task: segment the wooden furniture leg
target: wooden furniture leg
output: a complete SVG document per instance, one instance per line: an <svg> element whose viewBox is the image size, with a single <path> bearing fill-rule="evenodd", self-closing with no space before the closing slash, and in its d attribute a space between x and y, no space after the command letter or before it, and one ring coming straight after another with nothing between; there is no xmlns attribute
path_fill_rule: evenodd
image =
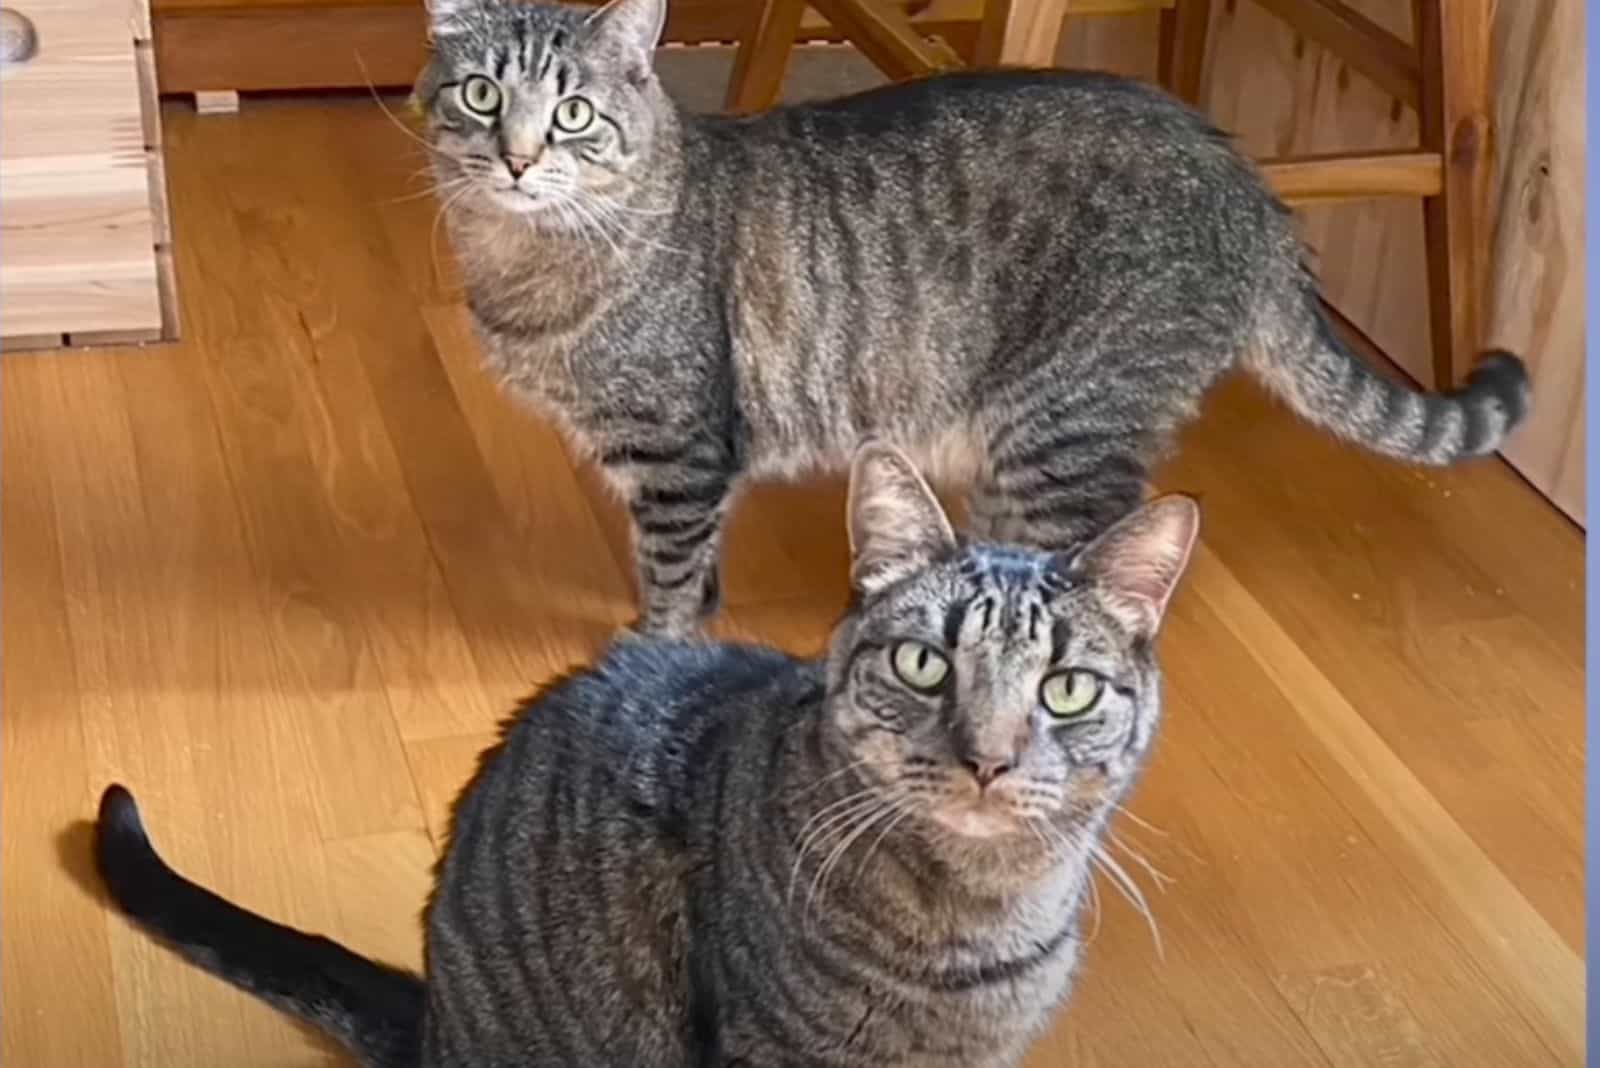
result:
<svg viewBox="0 0 1600 1068"><path fill-rule="evenodd" d="M752 19L737 51L725 105L728 111L737 114L751 114L768 109L779 100L788 61L798 36L806 5L805 0L757 0L752 6Z"/></svg>
<svg viewBox="0 0 1600 1068"><path fill-rule="evenodd" d="M1439 194L1423 201L1435 386L1443 388L1462 382L1481 345L1481 306L1485 269L1487 236L1483 223L1492 168L1489 73L1491 0L1422 0L1414 6L1421 63L1420 124L1423 148L1442 154L1444 186Z"/></svg>
<svg viewBox="0 0 1600 1068"><path fill-rule="evenodd" d="M1194 107L1200 107L1205 57L1211 13L1211 0L1176 0L1173 6L1161 9L1160 16L1159 57L1159 80L1167 90Z"/></svg>
<svg viewBox="0 0 1600 1068"><path fill-rule="evenodd" d="M961 69L964 65L960 57L943 41L922 36L900 5L883 0L809 0L809 5L849 41L871 62L892 80L903 80L948 70Z"/></svg>
<svg viewBox="0 0 1600 1068"><path fill-rule="evenodd" d="M975 65L982 67L1006 66L1053 67L1070 0L986 0L976 50Z"/></svg>

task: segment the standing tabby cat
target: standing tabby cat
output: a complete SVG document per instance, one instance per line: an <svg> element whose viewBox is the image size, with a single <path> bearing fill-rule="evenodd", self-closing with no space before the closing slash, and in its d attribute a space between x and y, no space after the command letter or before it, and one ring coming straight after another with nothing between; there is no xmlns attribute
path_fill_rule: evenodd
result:
<svg viewBox="0 0 1600 1068"><path fill-rule="evenodd" d="M954 74L743 120L680 113L651 71L666 0L617 0L600 10L502 0L435 0L432 59L418 83L448 223L488 359L511 389L556 415L577 445L595 456L632 511L643 629L682 634L715 605L721 520L739 480L840 465L868 435L896 441L936 474L974 484L969 507L976 537L1056 548L1077 544L1138 504L1147 471L1217 378L1240 362L1306 419L1389 457L1436 465L1493 451L1527 407L1523 365L1505 353L1482 363L1462 390L1428 396L1385 381L1343 347L1323 314L1290 218L1249 164L1197 115L1155 90L1109 75L1060 72Z"/></svg>
<svg viewBox="0 0 1600 1068"><path fill-rule="evenodd" d="M99 866L116 904L198 965L329 1032L372 1068L786 1068L1006 1068L1015 1064L1066 997L1080 951L1077 920L1108 817L1135 780L1159 722L1159 677L1151 644L1196 535L1198 511L1187 498L1161 498L1122 520L1072 558L957 541L935 498L901 453L869 444L854 463L850 509L854 603L819 662L752 647L631 638L529 705L461 798L427 918L427 978L417 979L242 910L175 874L151 849L130 794L115 785L103 796L96 840Z"/></svg>

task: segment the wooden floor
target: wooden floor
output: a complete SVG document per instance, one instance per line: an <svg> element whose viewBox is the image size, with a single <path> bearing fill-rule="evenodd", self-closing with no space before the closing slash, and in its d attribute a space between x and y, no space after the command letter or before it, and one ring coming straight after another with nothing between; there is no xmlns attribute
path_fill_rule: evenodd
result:
<svg viewBox="0 0 1600 1068"><path fill-rule="evenodd" d="M185 340L166 349L4 357L3 372L3 1045L7 1068L232 1068L343 1063L315 1039L159 950L107 913L90 875L85 822L104 783L120 779L139 794L158 845L185 871L252 908L402 963L419 960L418 918L449 801L513 700L593 651L632 610L619 515L545 425L507 404L480 373L414 146L367 101L248 101L241 116L198 119L183 105L168 108L169 172L177 230ZM1030 1066L1277 1068L1305 1065L1517 1068L1579 1064L1582 1032L1582 536L1496 461L1441 475L1375 462L1303 428L1238 382L1218 396L1162 482L1202 496L1206 538L1163 639L1170 701L1157 756L1118 833L1167 879L1130 864L1149 894L1162 942L1108 889L1079 994ZM732 534L723 630L814 651L846 595L840 487L831 484L752 494Z"/></svg>

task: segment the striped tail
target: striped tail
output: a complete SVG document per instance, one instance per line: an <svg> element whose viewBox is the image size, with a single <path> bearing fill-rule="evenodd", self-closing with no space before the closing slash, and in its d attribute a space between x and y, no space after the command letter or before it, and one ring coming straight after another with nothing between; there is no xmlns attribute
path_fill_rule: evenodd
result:
<svg viewBox="0 0 1600 1068"><path fill-rule="evenodd" d="M100 873L116 905L141 927L173 946L186 960L335 1037L367 1068L414 1068L420 1062L423 983L417 976L368 961L333 942L274 923L231 903L179 875L158 856L147 837L133 796L121 785L111 785L102 796L96 828L96 857Z"/></svg>
<svg viewBox="0 0 1600 1068"><path fill-rule="evenodd" d="M1305 272L1271 294L1265 305L1256 343L1244 359L1245 366L1305 420L1383 456L1419 465L1446 466L1461 460L1493 453L1525 417L1531 404L1527 369L1519 358L1501 350L1485 354L1461 387L1437 393L1421 392L1382 377L1344 344L1333 328L1318 299L1314 281Z"/></svg>

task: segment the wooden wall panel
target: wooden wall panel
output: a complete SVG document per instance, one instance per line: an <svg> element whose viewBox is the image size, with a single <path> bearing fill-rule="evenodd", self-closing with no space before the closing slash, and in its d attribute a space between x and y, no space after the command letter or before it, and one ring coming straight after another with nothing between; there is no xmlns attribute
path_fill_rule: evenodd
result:
<svg viewBox="0 0 1600 1068"><path fill-rule="evenodd" d="M1417 115L1318 45L1299 37L1281 20L1249 0L1216 5L1206 70L1207 110L1221 127L1237 135L1246 150L1261 156L1412 147L1418 143ZM1415 199L1395 198L1302 210L1305 237L1314 250L1325 295L1417 381L1432 382L1421 204ZM1351 6L1409 41L1411 5L1388 0L1352 0Z"/></svg>
<svg viewBox="0 0 1600 1068"><path fill-rule="evenodd" d="M1525 355L1534 369L1536 415L1507 450L1508 458L1577 522L1584 522L1585 260L1585 52L1584 7L1580 0L1503 0L1498 5L1493 41L1498 86L1496 114L1498 149L1491 204L1495 222L1492 233L1487 328L1489 341Z"/></svg>

